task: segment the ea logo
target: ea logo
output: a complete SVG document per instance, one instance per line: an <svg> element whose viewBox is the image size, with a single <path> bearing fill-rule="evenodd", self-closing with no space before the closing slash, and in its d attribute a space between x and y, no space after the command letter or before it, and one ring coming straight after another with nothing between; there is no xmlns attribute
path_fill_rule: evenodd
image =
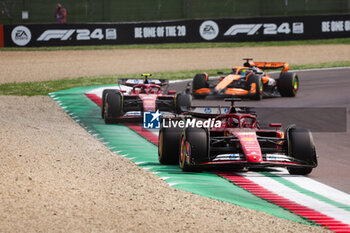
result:
<svg viewBox="0 0 350 233"><path fill-rule="evenodd" d="M212 113L212 109L210 108L205 108L204 111L207 115L208 114Z"/></svg>
<svg viewBox="0 0 350 233"><path fill-rule="evenodd" d="M28 44L30 42L31 38L31 33L29 29L27 27L23 26L16 26L12 31L11 36L12 40L16 45L20 46L24 46Z"/></svg>
<svg viewBox="0 0 350 233"><path fill-rule="evenodd" d="M216 38L219 32L219 28L216 22L209 20L205 21L200 25L199 31L202 38L206 40L212 40Z"/></svg>

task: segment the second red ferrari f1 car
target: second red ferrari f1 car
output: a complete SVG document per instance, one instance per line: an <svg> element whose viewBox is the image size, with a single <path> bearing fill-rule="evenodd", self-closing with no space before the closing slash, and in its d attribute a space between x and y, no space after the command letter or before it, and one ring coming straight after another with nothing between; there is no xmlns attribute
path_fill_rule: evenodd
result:
<svg viewBox="0 0 350 233"><path fill-rule="evenodd" d="M195 75L192 82L192 93L195 98L205 98L206 96L243 97L257 100L261 100L265 96L275 96L292 97L296 96L299 86L299 79L297 74L293 72L288 72L289 68L288 63L276 62L252 62L250 58L244 58L245 62L242 67L234 67L230 73L226 75L218 71L219 78L209 78L207 74L205 73ZM279 78L275 79L270 77L264 70L269 69L279 69L282 68Z"/></svg>
<svg viewBox="0 0 350 233"><path fill-rule="evenodd" d="M128 91L120 89L105 89L102 94L101 115L107 124L120 122L124 120L141 120L143 115L142 113L146 111L154 111L158 110L163 112L180 113L186 109L191 105L192 98L190 94L184 92L180 93L176 93L176 91L167 90L169 84L168 80L162 79L149 79L150 74L141 74L145 79L118 79L118 84L129 87Z"/></svg>
<svg viewBox="0 0 350 233"><path fill-rule="evenodd" d="M194 110L185 114L203 118L215 117L215 122L221 122L220 126L216 125L213 127L173 127L161 128L159 134L158 157L161 164L179 164L183 171L195 171L204 169L210 167L218 167L223 166L237 168L286 167L290 174L308 175L317 165L317 158L316 151L312 135L309 129L302 128L298 128L293 125L288 126L285 131L280 130L282 124L278 123L270 123L271 129L264 129L260 128L256 115L246 108L231 106L226 114L215 114L197 113L195 112L198 107L190 107ZM219 107L212 107L214 109Z"/></svg>

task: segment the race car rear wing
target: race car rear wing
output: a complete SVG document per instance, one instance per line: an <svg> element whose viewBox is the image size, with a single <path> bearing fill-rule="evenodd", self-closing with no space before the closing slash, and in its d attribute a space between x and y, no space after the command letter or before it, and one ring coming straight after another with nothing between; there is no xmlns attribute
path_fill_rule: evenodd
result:
<svg viewBox="0 0 350 233"><path fill-rule="evenodd" d="M257 67L263 70L268 69L278 69L283 68L282 71L283 72L287 72L289 69L289 65L288 63L280 62L255 62L251 61L254 59L250 58L244 58L245 62L243 65L246 67Z"/></svg>
<svg viewBox="0 0 350 233"><path fill-rule="evenodd" d="M147 79L148 83L144 83L144 79L125 79L122 78L118 79L118 84L122 85L131 86L131 87L140 84L155 84L160 86L164 86L169 84L169 80L167 79Z"/></svg>
<svg viewBox="0 0 350 233"><path fill-rule="evenodd" d="M191 106L189 107L188 108L186 114L193 115L191 116L196 116L201 117L199 116L206 117L214 117L221 114L225 114L229 111L230 107L228 106Z"/></svg>
<svg viewBox="0 0 350 233"><path fill-rule="evenodd" d="M268 69L278 69L283 68L282 71L283 72L287 72L289 69L289 65L288 63L278 62L253 62L254 65L259 68L263 70Z"/></svg>

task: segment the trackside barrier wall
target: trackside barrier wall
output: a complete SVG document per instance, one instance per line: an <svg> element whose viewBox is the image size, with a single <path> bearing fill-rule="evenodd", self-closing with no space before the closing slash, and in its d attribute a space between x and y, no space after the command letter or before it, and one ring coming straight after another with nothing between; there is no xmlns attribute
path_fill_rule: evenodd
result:
<svg viewBox="0 0 350 233"><path fill-rule="evenodd" d="M51 46L95 45L136 44L159 43L213 42L234 42L257 41L271 41L338 38L350 37L350 14L342 15L328 15L288 17L234 18L219 19L162 21L146 22L119 23L73 24L33 24L11 25L4 25L4 47L26 46L30 47Z"/></svg>

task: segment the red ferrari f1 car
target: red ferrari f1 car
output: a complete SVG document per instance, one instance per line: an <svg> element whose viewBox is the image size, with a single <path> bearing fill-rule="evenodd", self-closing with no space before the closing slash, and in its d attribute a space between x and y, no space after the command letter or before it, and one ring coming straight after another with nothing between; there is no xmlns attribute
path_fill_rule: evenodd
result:
<svg viewBox="0 0 350 233"><path fill-rule="evenodd" d="M101 115L106 124L117 123L126 120L141 120L143 115L142 113L146 111L154 111L158 110L164 112L180 113L186 109L191 105L192 98L190 94L184 92L182 93L176 93L176 91L167 90L169 84L168 80L162 79L152 79L147 78L152 74L141 74L145 79L118 79L118 84L129 87L130 91L122 90L120 87L119 90L113 89L105 89L102 94Z"/></svg>
<svg viewBox="0 0 350 233"><path fill-rule="evenodd" d="M194 112L201 107L191 107L191 112L186 113L198 118L208 118L215 117L215 122L219 121L222 125L207 128L201 127L186 127L182 128L178 127L161 128L159 134L158 157L161 164L179 164L183 171L196 171L211 167L230 166L228 167L243 168L282 167L286 167L290 174L308 175L317 165L317 158L316 151L312 135L309 129L302 128L298 128L293 125L288 126L285 131L281 131L281 123L270 123L270 127L276 129L262 129L259 125L256 114L250 111L249 108L237 107L232 105L225 114L214 114L198 113ZM212 109L218 109L218 107L212 107Z"/></svg>
<svg viewBox="0 0 350 233"><path fill-rule="evenodd" d="M289 68L288 63L276 62L252 62L250 58L244 58L245 62L242 67L234 67L229 74L225 75L221 72L218 72L220 78L209 78L207 74L205 73L195 75L192 82L192 93L195 98L204 98L207 96L242 97L248 98L256 100L261 100L265 96L275 96L292 97L296 96L299 86L299 80L297 74L292 72L288 72ZM270 77L264 70L269 69L279 69L282 68L279 78L275 79Z"/></svg>

